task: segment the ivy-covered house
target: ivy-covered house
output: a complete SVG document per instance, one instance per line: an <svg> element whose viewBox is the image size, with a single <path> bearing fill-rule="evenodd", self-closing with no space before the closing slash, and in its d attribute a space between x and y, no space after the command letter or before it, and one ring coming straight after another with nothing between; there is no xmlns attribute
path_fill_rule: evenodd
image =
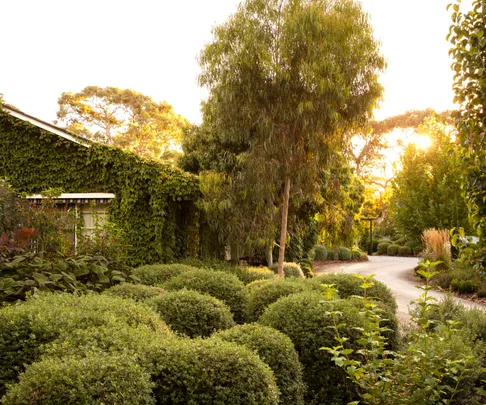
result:
<svg viewBox="0 0 486 405"><path fill-rule="evenodd" d="M146 160L132 153L84 139L29 115L11 106L1 105L0 112L0 177L6 178L15 190L33 195L52 188L61 188L66 194L74 193L89 198L95 193L110 193L113 197L110 202L109 218L125 231L132 246L131 256L133 264L171 261L198 252L199 213L195 205L199 192L197 177L168 165Z"/></svg>

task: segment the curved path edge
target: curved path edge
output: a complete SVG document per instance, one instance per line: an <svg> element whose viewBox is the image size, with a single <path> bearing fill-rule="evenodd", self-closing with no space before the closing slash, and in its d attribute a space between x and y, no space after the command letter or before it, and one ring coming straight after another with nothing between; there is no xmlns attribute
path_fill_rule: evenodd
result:
<svg viewBox="0 0 486 405"><path fill-rule="evenodd" d="M423 290L416 288L419 282L413 278L413 270L418 264L419 258L413 258L382 256L370 256L369 261L363 262L344 263L326 265L315 268L314 273L318 274L342 273L368 275L375 274L375 278L388 286L394 295L396 299L398 307L397 312L397 318L401 323L410 321L409 309L411 308L411 302L417 299L422 294ZM456 301L470 308L479 308L486 311L486 306L456 297L453 297ZM434 290L429 292L429 295L439 300L447 294Z"/></svg>

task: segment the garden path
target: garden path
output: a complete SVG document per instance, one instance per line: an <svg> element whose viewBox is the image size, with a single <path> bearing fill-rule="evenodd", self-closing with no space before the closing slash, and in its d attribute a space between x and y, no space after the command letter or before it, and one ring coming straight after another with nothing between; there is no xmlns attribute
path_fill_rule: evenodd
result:
<svg viewBox="0 0 486 405"><path fill-rule="evenodd" d="M359 262L341 263L318 266L313 271L318 274L341 273L356 273L364 275L375 274L376 279L386 284L391 290L396 298L398 307L397 312L397 317L401 323L410 321L409 309L411 301L415 300L420 296L423 291L415 287L422 282L415 278L412 269L418 265L418 258L414 258L383 256L371 256L367 262ZM476 307L486 311L486 306L474 303L470 301L455 297L456 301L461 303L468 307ZM428 293L432 296L438 299L442 298L445 294L435 290Z"/></svg>

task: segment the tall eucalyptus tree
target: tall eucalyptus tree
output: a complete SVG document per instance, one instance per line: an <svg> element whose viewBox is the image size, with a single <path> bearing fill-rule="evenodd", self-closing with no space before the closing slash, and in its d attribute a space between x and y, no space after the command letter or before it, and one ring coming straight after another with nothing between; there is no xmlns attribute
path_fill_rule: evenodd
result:
<svg viewBox="0 0 486 405"><path fill-rule="evenodd" d="M287 235L287 221L290 196L307 198L318 191L317 180L322 170L332 162L332 150L343 148L348 131L369 119L382 91L377 78L386 65L379 51L379 45L374 38L369 18L358 2L350 0L246 0L240 4L237 11L223 24L214 28L212 42L206 45L200 56L201 73L199 83L209 89L208 104L214 127L251 145L238 162L241 181L253 180L253 184L245 183L248 189L255 184L255 173L265 200L274 204L281 214L279 263L278 273L283 276L283 264Z"/></svg>

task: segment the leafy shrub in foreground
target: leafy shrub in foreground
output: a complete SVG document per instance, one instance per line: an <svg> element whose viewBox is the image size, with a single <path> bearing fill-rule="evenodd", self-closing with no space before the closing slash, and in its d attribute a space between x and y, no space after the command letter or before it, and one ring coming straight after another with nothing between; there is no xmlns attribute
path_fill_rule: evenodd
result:
<svg viewBox="0 0 486 405"><path fill-rule="evenodd" d="M338 250L339 260L343 261L347 261L351 260L351 251L347 248L343 247L339 247Z"/></svg>
<svg viewBox="0 0 486 405"><path fill-rule="evenodd" d="M398 253L398 249L399 251L400 246L396 244L392 244L387 247L387 251L386 254L390 256L396 256Z"/></svg>
<svg viewBox="0 0 486 405"><path fill-rule="evenodd" d="M142 324L154 330L167 328L158 315L150 308L132 300L104 295L91 294L78 297L68 293L62 294L43 293L32 297L21 303L0 308L0 397L4 392L5 384L15 381L17 377L24 369L24 365L36 361L42 352L42 345L49 343L57 339L62 332L67 333L80 329L120 323L133 326Z"/></svg>
<svg viewBox="0 0 486 405"><path fill-rule="evenodd" d="M326 260L328 255L327 254L328 252L326 247L321 245L317 245L315 248L315 253L314 260L319 261L324 261Z"/></svg>
<svg viewBox="0 0 486 405"><path fill-rule="evenodd" d="M307 280L306 283L313 284L317 287L323 284L335 284L340 298L347 298L353 295L362 296L364 291L361 287L361 281L351 274L327 274L325 275L319 276L311 280ZM383 283L373 279L374 284L373 287L369 288L367 293L370 297L374 297L382 301L391 308L393 313L396 311L397 307L396 301L390 289Z"/></svg>
<svg viewBox="0 0 486 405"><path fill-rule="evenodd" d="M155 387L153 391L158 405L185 405L189 404L208 405L222 404L241 405L276 405L278 401L278 391L271 369L255 354L245 347L218 339L195 340L187 339L168 340L161 345L150 347L150 358L152 363L151 372Z"/></svg>
<svg viewBox="0 0 486 405"><path fill-rule="evenodd" d="M134 284L124 283L115 286L111 288L104 291L104 294L114 296L125 298L129 298L133 299L137 301L144 301L145 299L153 297L161 294L165 291L158 287L144 285L142 284Z"/></svg>
<svg viewBox="0 0 486 405"><path fill-rule="evenodd" d="M320 290L321 287L317 284L306 284L303 280L295 279L280 279L276 280L273 280L253 286L249 290L249 294L247 311L248 321L256 321L263 313L268 306L276 301L280 298L288 295L308 290Z"/></svg>
<svg viewBox="0 0 486 405"><path fill-rule="evenodd" d="M159 285L169 280L173 277L178 275L186 271L195 270L198 268L182 264L153 264L151 265L144 265L134 269L132 275L139 279L142 284L154 286Z"/></svg>
<svg viewBox="0 0 486 405"><path fill-rule="evenodd" d="M432 323L427 320L427 313L433 305L427 292L432 288L427 284L433 274L430 270L439 263L425 262L419 274L426 279L426 285L418 287L424 291L417 302L416 315L403 348L400 352L386 352L387 341L383 334L386 330L382 324L382 315L374 304L363 298L362 305L368 309L360 313L364 319L364 327L360 329L362 336L357 342L361 348L357 352L354 347L349 347L345 336L341 331L344 324L338 324L337 316L342 312L334 307L335 292L331 285L326 292L326 303L332 308L328 313L332 315L335 340L339 343L330 347L322 347L329 353L336 365L343 368L349 377L360 389L361 402L370 405L395 405L436 404L440 403L469 405L485 403L486 397L484 390L476 387L481 379L481 363L484 358L484 347L473 350L469 340L448 325L439 328L435 331L431 329ZM363 283L363 288L367 289L372 285L371 276L359 276ZM352 358L355 353L367 355Z"/></svg>
<svg viewBox="0 0 486 405"><path fill-rule="evenodd" d="M305 278L304 274L299 264L291 262L284 262L283 266L284 276L287 278ZM274 263L271 267L271 271L272 269L276 274L278 270L278 263Z"/></svg>
<svg viewBox="0 0 486 405"><path fill-rule="evenodd" d="M290 337L299 355L300 360L304 367L304 381L308 387L305 399L305 404L344 404L356 398L356 391L351 381L347 378L346 373L332 362L330 356L326 356L320 349L322 346L335 346L334 331L328 327L334 324L328 312L330 308L328 304L324 302L322 294L314 291L310 292L306 291L281 298L276 302L270 305L259 319L259 323L275 328ZM361 327L362 323L358 308L349 300L339 300L334 302L335 310L341 312L336 322L347 324L342 330L342 334L350 338L350 345L353 346L358 336L357 327Z"/></svg>
<svg viewBox="0 0 486 405"><path fill-rule="evenodd" d="M101 355L98 353L89 355L84 358L72 357L60 358L46 358L39 362L31 364L21 376L18 383L11 386L3 399L3 405L30 405L34 404L51 405L100 404L120 405L155 404L152 394L153 384L148 373L129 356L120 354L114 355Z"/></svg>
<svg viewBox="0 0 486 405"><path fill-rule="evenodd" d="M234 318L237 323L243 323L246 319L246 309L248 297L248 293L243 283L234 275L216 271L198 269L184 272L173 278L164 284L164 288L168 290L176 290L187 289L196 291L210 295L220 300L229 306Z"/></svg>
<svg viewBox="0 0 486 405"><path fill-rule="evenodd" d="M227 329L235 325L229 307L219 300L211 296L202 294L196 291L184 290L173 291L167 292L160 296L154 297L146 302L156 310L173 331L183 334L189 337L208 337L215 331L223 329Z"/></svg>
<svg viewBox="0 0 486 405"><path fill-rule="evenodd" d="M281 394L279 403L285 405L304 405L303 398L305 390L305 386L303 382L302 367L292 342L289 337L278 331L272 328L256 324L245 324L223 331L217 333L213 335L216 338L242 345L257 353L262 360L271 368L274 373L276 382Z"/></svg>
<svg viewBox="0 0 486 405"><path fill-rule="evenodd" d="M380 255L385 255L387 254L387 250L391 243L387 242L381 242L383 243L379 243L377 247L377 253Z"/></svg>

